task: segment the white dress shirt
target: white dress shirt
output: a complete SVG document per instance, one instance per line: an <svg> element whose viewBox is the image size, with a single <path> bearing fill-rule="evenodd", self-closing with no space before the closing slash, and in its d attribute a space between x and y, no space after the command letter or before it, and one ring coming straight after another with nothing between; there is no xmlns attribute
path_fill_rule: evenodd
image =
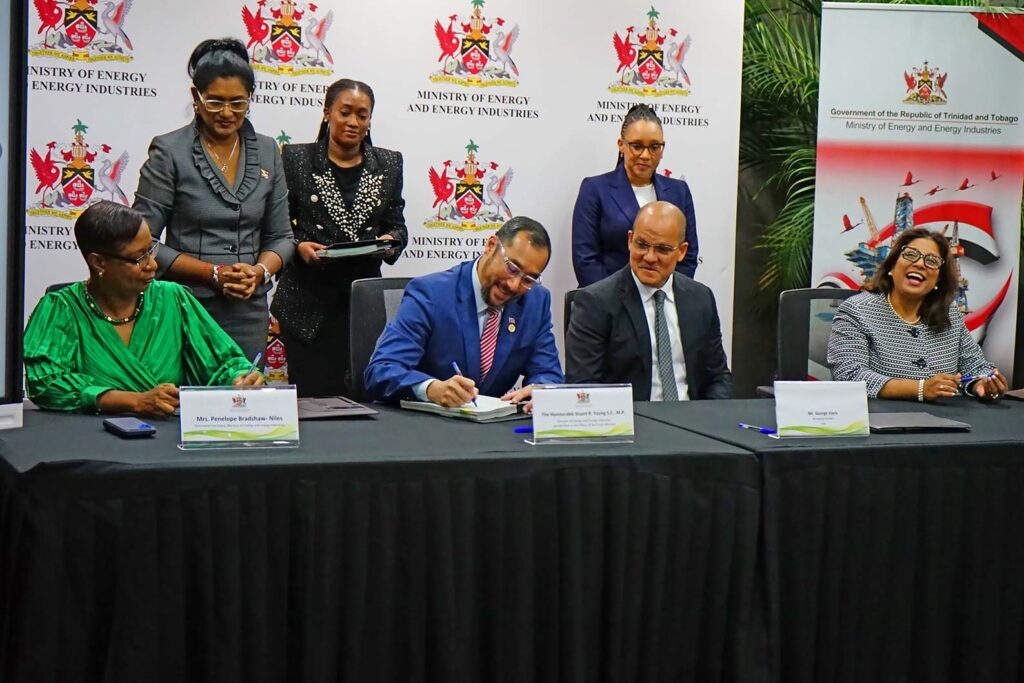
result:
<svg viewBox="0 0 1024 683"><path fill-rule="evenodd" d="M477 269L479 262L479 257L472 267L472 282L478 320L478 333L481 337L487 318L489 305L484 301L481 289L481 283ZM429 385L435 379L430 379L422 382L413 388L413 392L416 398L420 401L430 401L427 397L426 390ZM499 317L503 308L499 307Z"/></svg>
<svg viewBox="0 0 1024 683"><path fill-rule="evenodd" d="M672 352L672 362L679 400L689 400L685 366L679 321L674 299L673 282L674 275L669 277L662 287L656 288L643 284L631 269L631 274L638 289L644 307L651 343L651 401L664 401L664 396L658 369L655 322L656 308L654 293L659 289L666 294L663 311L668 330Z"/></svg>

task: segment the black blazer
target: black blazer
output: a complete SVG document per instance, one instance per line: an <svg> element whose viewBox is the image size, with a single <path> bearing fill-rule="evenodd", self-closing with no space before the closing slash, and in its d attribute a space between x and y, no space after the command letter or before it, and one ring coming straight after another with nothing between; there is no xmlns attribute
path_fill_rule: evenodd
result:
<svg viewBox="0 0 1024 683"><path fill-rule="evenodd" d="M570 383L632 383L634 400L650 400L652 366L650 333L641 297L628 266L610 276L579 291L574 301L566 341L566 380ZM673 287L687 376L689 399L726 399L732 397L732 380L721 338L720 323L713 294L708 287L676 272L673 276Z"/></svg>
<svg viewBox="0 0 1024 683"><path fill-rule="evenodd" d="M330 167L326 139L313 143L284 146L283 165L289 188L289 207L296 242L313 241L325 244L371 239L388 233L396 239L396 252L384 261L393 265L409 240L404 218L403 179L403 162L401 153L368 145L364 149L364 168L352 210L346 209ZM381 258L356 257L314 267L306 264L296 252L283 270L271 310L290 333L306 341L316 337L325 318L339 313L339 307L347 313L351 282L357 279L381 276Z"/></svg>

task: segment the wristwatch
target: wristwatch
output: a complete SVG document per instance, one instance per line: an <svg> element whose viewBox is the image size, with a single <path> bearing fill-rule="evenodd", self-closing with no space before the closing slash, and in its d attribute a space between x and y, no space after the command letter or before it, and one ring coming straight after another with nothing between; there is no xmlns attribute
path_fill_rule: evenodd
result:
<svg viewBox="0 0 1024 683"><path fill-rule="evenodd" d="M268 268L262 263L256 263L255 266L264 269L263 283L264 285L269 284L272 276Z"/></svg>

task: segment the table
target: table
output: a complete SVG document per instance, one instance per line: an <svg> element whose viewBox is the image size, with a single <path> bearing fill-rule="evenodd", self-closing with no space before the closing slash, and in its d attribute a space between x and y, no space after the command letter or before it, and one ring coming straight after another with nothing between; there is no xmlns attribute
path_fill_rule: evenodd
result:
<svg viewBox="0 0 1024 683"><path fill-rule="evenodd" d="M923 411L973 424L971 433L913 434L824 439L777 440L736 426L738 422L774 426L774 402L762 400L638 405L636 413L755 452L763 467L763 588L766 593L773 679L781 682L880 681L1018 681L1024 673L1024 404L1008 401L988 406L965 398L935 404L871 401L871 412Z"/></svg>
<svg viewBox="0 0 1024 683"><path fill-rule="evenodd" d="M635 445L529 447L506 424L478 425L386 409L375 420L302 423L300 450L202 453L177 451L177 423L160 424L154 441L126 442L104 433L97 417L26 412L24 430L0 433L0 681L359 681L735 681L754 666L747 656L764 639L763 626L755 620L754 591L761 502L760 465L747 450L639 416Z"/></svg>

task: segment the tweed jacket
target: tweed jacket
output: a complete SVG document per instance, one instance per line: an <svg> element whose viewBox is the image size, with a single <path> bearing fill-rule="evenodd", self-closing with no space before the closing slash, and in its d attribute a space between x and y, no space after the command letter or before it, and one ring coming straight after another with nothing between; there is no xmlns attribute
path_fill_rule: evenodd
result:
<svg viewBox="0 0 1024 683"><path fill-rule="evenodd" d="M352 209L347 208L335 181L327 154L327 140L312 143L286 146L283 155L285 172L289 187L289 201L295 242L312 241L327 245L342 242L365 240L388 234L396 239L396 252L383 261L392 265L399 257L408 240L404 216L403 181L403 162L401 153L366 144L364 150L364 167ZM374 257L356 257L316 266L309 266L296 254L285 266L271 309L274 314L291 333L305 341L315 338L326 316L337 310L341 299L348 299L351 283L357 279L381 276L381 259Z"/></svg>

